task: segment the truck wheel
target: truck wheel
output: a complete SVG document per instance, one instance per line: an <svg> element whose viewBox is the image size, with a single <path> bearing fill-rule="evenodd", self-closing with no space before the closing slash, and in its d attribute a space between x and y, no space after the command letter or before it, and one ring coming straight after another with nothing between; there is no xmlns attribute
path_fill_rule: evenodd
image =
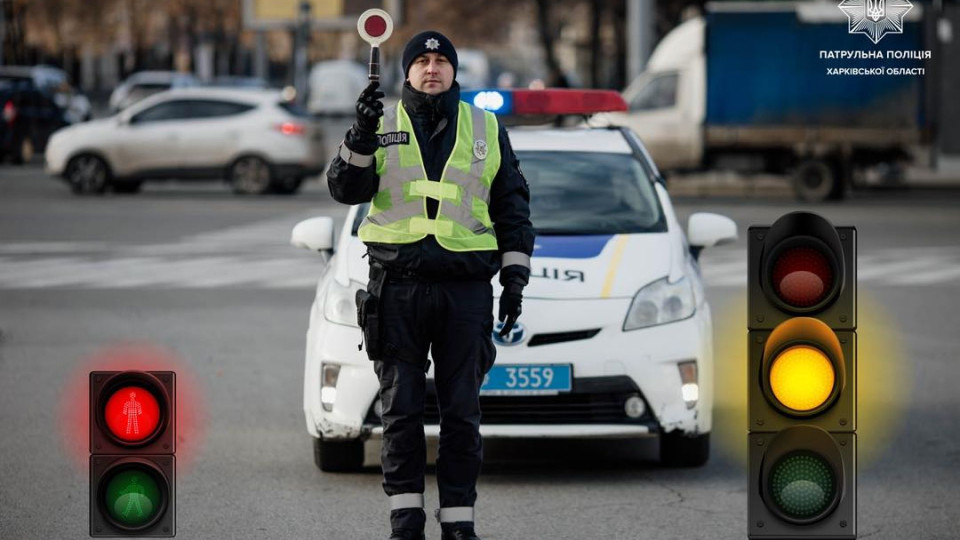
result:
<svg viewBox="0 0 960 540"><path fill-rule="evenodd" d="M825 162L821 160L806 160L797 165L794 171L792 180L795 195L798 200L809 202L820 202L826 200L836 193L840 181L834 170Z"/></svg>
<svg viewBox="0 0 960 540"><path fill-rule="evenodd" d="M325 472L356 472L362 469L364 454L363 441L359 439L342 441L326 441L315 437L313 441L314 449L314 458L316 466Z"/></svg>
<svg viewBox="0 0 960 540"><path fill-rule="evenodd" d="M662 465L672 467L700 467L707 462L709 455L709 433L691 436L679 432L660 434L660 453Z"/></svg>

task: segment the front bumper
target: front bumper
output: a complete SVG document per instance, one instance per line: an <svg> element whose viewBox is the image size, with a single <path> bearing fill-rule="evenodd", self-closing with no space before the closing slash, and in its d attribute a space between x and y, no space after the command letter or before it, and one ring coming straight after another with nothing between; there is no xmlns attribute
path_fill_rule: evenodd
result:
<svg viewBox="0 0 960 540"><path fill-rule="evenodd" d="M527 413L509 414L510 404L500 396L481 396L482 424L481 433L494 437L642 437L675 431L692 434L709 432L712 428L713 376L712 340L709 307L705 305L690 319L645 329L625 332L620 329L621 322L599 321L600 332L584 331L585 313L626 312L629 300L590 300L577 302L578 309L557 309L558 302L531 300L525 306L524 321L528 321L533 337L520 346L498 347L497 364L545 364L568 363L573 366L575 392L553 396L530 396L508 398L528 402ZM376 437L380 431L379 423L373 411L379 385L371 364L356 346L360 341L360 329L328 323L321 315L312 321L317 327L308 333L304 408L308 431L314 436L330 439L350 439ZM602 381L626 381L630 386L596 392L589 399L593 412L584 415L584 409L550 416L550 408L579 407L568 402L576 391ZM341 366L337 389L337 398L332 411L324 411L319 400L320 363L335 363ZM700 395L696 405L691 408L682 399L680 375L677 362L697 360ZM647 406L644 416L636 420L627 419L623 406L624 397L633 392L641 396ZM438 430L435 400L428 396L425 420L428 435ZM539 339L546 345L533 346L539 336L569 335L574 337L560 343ZM551 321L549 333L535 332L536 321ZM428 375L428 388L432 388L432 368Z"/></svg>

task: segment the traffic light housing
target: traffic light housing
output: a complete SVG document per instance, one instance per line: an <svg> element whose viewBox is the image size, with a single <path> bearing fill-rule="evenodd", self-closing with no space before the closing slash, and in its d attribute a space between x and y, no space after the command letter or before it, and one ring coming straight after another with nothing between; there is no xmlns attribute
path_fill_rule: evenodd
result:
<svg viewBox="0 0 960 540"><path fill-rule="evenodd" d="M750 226L748 240L748 440L749 447L748 532L750 538L856 538L856 230L852 227L835 227L821 216L806 212L794 212L783 216L771 226Z"/></svg>
<svg viewBox="0 0 960 540"><path fill-rule="evenodd" d="M175 535L175 505L176 377L173 371L95 371L90 373L90 537L171 537Z"/></svg>

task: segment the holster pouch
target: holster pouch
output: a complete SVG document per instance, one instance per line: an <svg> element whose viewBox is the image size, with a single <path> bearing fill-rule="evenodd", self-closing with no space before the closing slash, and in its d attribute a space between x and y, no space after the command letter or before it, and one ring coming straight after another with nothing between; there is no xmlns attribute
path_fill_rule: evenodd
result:
<svg viewBox="0 0 960 540"><path fill-rule="evenodd" d="M386 274L383 267L371 260L370 273L370 280L366 290L358 290L356 294L357 320L362 332L360 349L366 348L367 355L370 360L382 360L382 314L381 303L382 289Z"/></svg>

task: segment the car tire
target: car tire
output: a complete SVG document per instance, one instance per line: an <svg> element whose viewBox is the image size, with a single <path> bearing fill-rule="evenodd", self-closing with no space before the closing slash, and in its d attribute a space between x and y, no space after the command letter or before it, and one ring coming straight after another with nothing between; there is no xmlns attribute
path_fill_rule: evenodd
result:
<svg viewBox="0 0 960 540"><path fill-rule="evenodd" d="M660 448L661 464L670 467L699 467L704 465L709 457L709 433L690 436L680 432L673 432L660 435Z"/></svg>
<svg viewBox="0 0 960 540"><path fill-rule="evenodd" d="M270 164L261 158L254 156L239 157L229 168L229 179L235 193L245 195L260 195L268 193L273 188L273 172Z"/></svg>
<svg viewBox="0 0 960 540"><path fill-rule="evenodd" d="M272 188L273 192L280 195L294 195L299 191L304 180L304 177L293 176L289 176L284 178L279 178L274 184Z"/></svg>
<svg viewBox="0 0 960 540"><path fill-rule="evenodd" d="M140 192L142 187L143 181L128 181L126 182L117 182L112 184L112 189L115 193L122 194L135 194Z"/></svg>
<svg viewBox="0 0 960 540"><path fill-rule="evenodd" d="M68 163L65 170L65 177L73 193L80 195L94 194L98 195L104 193L110 184L111 172L105 161L101 158L92 154L82 154L72 158Z"/></svg>
<svg viewBox="0 0 960 540"><path fill-rule="evenodd" d="M31 137L28 135L21 139L16 145L12 155L12 162L15 164L28 164L33 160L35 153L35 149Z"/></svg>
<svg viewBox="0 0 960 540"><path fill-rule="evenodd" d="M326 441L319 438L313 438L314 458L316 466L325 472L356 472L361 470L363 465L364 451L363 441L359 439L340 441Z"/></svg>

